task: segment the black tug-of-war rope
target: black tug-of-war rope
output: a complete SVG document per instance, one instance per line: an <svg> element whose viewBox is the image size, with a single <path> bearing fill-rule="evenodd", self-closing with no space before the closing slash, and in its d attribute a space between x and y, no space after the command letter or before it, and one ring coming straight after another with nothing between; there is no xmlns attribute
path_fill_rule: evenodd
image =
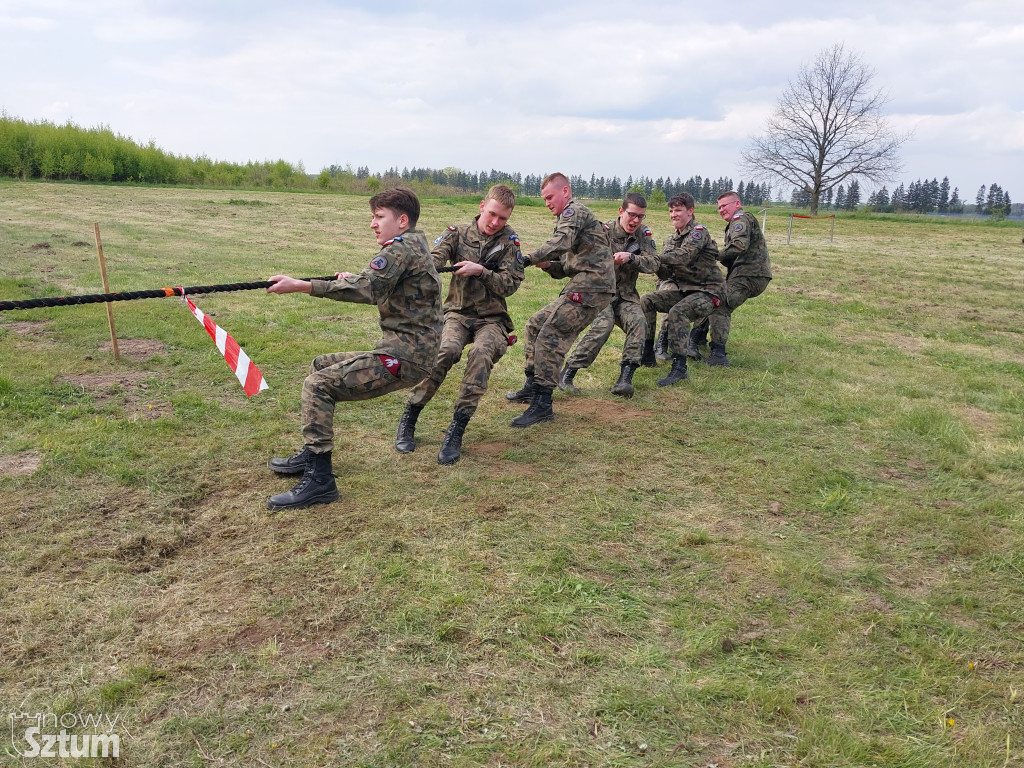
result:
<svg viewBox="0 0 1024 768"><path fill-rule="evenodd" d="M204 286L180 287L102 294L40 298L17 301L0 301L0 311L64 306L177 296L246 290L265 289L275 284L269 281L235 283ZM324 277L300 278L305 281L318 280L331 281L336 279L334 275ZM438 273L454 272L457 268L453 266L445 266L436 269Z"/></svg>

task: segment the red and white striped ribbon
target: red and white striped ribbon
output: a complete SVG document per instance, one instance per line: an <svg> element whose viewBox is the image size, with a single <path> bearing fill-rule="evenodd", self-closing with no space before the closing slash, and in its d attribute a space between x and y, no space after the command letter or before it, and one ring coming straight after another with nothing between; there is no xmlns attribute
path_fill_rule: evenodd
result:
<svg viewBox="0 0 1024 768"><path fill-rule="evenodd" d="M251 397L268 387L259 369L249 358L234 339L218 325L211 320L188 298L184 297L187 304L192 313L200 322L214 341L231 369L242 385L247 396Z"/></svg>

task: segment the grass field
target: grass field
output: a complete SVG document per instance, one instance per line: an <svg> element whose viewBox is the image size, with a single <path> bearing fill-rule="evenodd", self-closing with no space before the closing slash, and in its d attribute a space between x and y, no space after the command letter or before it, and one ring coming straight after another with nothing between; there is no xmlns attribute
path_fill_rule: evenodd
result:
<svg viewBox="0 0 1024 768"><path fill-rule="evenodd" d="M177 298L114 304L124 360L113 362L103 305L0 313L0 710L7 713L102 713L119 721L120 759L66 760L69 765L178 766L985 766L1024 766L1024 281L1021 225L855 217L838 220L833 244L825 224L802 222L786 247L786 218L773 210L766 229L777 279L734 316L729 369L692 365L690 382L664 391L653 384L666 370L640 370L633 400L610 396L623 336L617 330L595 366L577 376L582 396L555 395L556 422L523 431L507 427L520 411L501 396L522 382L522 344L500 361L455 467L435 463L462 368L458 366L419 420L417 452L401 457L391 448L403 394L337 409L339 503L291 513L268 514L265 498L291 486L267 471L266 460L297 449L299 390L310 360L322 352L370 348L379 335L375 308L252 291L199 297L196 303L237 339L266 375L270 389L248 401L207 335ZM0 299L101 292L91 225L100 223L112 291L255 280L280 272L301 276L360 270L375 251L365 199L343 196L2 182L0 186ZM510 302L518 330L562 285L533 270ZM430 238L476 212L471 202L425 201L421 224ZM549 236L553 220L545 208L520 206L511 220L527 251ZM670 228L666 210L652 210L649 222L660 243ZM23 762L4 736L0 765ZM722 224L710 208L697 216L717 234Z"/></svg>

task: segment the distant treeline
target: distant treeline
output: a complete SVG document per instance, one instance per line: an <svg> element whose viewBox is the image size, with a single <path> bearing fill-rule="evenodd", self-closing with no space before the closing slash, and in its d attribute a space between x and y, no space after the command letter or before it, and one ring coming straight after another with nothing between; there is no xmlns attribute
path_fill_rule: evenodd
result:
<svg viewBox="0 0 1024 768"><path fill-rule="evenodd" d="M0 176L28 179L139 183L237 188L318 189L354 194L370 194L402 182L426 197L483 193L491 184L506 182L523 195L540 196L541 175L494 170L476 173L455 169L404 168L372 173L368 167L332 166L310 176L300 164L293 165L283 160L239 164L212 160L207 157L176 156L161 149L152 141L144 146L103 126L86 129L69 122L60 126L48 121L28 122L0 113ZM720 193L736 188L747 205L763 205L770 199L771 189L768 185L740 181L737 188L728 176L713 180L696 175L684 181L679 177L599 177L592 173L588 181L582 174L570 176L575 196L586 198L619 199L629 191L641 191L657 206L681 191L690 193L698 203L714 203Z"/></svg>
<svg viewBox="0 0 1024 768"><path fill-rule="evenodd" d="M864 203L869 211L885 213L957 214L970 213L981 215L989 215L997 219L1018 213L1020 206L1014 206L1007 191L995 183L988 187L983 186L979 189L973 208L961 199L958 187L952 187L947 176L940 183L937 178L920 180L906 184L902 183L890 193L886 185L870 194ZM834 190L830 189L822 196L820 209L858 211L862 203L859 183L854 181L847 187L839 186ZM810 202L810 194L794 188L790 203L798 207L808 207Z"/></svg>
<svg viewBox="0 0 1024 768"><path fill-rule="evenodd" d="M715 180L695 175L684 181L678 177L674 180L669 176L654 178L643 176L635 178L631 175L624 181L619 176L601 177L591 174L589 180L578 174L569 176L573 193L580 198L605 199L621 199L628 191L640 191L654 203L663 203L674 195L684 192L691 194L698 203L715 203L719 195L735 189L747 205L761 205L770 199L771 189L769 185L740 181L737 187L731 178L721 177ZM333 165L323 171L333 180L351 178L360 181L378 180L382 185L389 186L393 183L416 184L431 184L439 188L457 189L469 193L484 193L493 183L506 182L523 195L539 197L543 175L501 171L494 169L477 174L454 168L437 169L423 168L391 168L382 173L372 173L368 167L358 167L354 172L350 166L342 167Z"/></svg>

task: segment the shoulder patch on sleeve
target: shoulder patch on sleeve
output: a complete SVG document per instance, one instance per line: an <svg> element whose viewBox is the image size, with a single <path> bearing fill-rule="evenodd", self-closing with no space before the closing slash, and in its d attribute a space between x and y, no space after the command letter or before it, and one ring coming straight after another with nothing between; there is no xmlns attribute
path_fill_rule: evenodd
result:
<svg viewBox="0 0 1024 768"><path fill-rule="evenodd" d="M443 240L444 236L444 234L442 234L437 237L433 242L435 245L439 243Z"/></svg>
<svg viewBox="0 0 1024 768"><path fill-rule="evenodd" d="M653 237L652 233L649 227L645 226L643 232L644 236L651 238Z"/></svg>
<svg viewBox="0 0 1024 768"><path fill-rule="evenodd" d="M386 257L382 254L375 257L370 263L370 267L376 270L381 270L388 266L388 261Z"/></svg>
<svg viewBox="0 0 1024 768"><path fill-rule="evenodd" d="M514 243L517 247L521 245L518 237L516 233L512 232L509 237L509 240Z"/></svg>
<svg viewBox="0 0 1024 768"><path fill-rule="evenodd" d="M733 220L741 218L743 214L741 213L743 212L737 212L732 218L733 218Z"/></svg>
<svg viewBox="0 0 1024 768"><path fill-rule="evenodd" d="M703 239L704 233L704 227L697 227L692 231L691 238L695 241L699 241Z"/></svg>
<svg viewBox="0 0 1024 768"><path fill-rule="evenodd" d="M450 231L455 231L456 229L456 227L452 225L448 225L447 229Z"/></svg>
<svg viewBox="0 0 1024 768"><path fill-rule="evenodd" d="M736 221L738 222L734 223L732 228L733 232L739 233L744 230L744 226L742 222Z"/></svg>
<svg viewBox="0 0 1024 768"><path fill-rule="evenodd" d="M520 251L516 251L516 259L517 263L521 266L525 266L526 262L526 259Z"/></svg>
<svg viewBox="0 0 1024 768"><path fill-rule="evenodd" d="M562 218L572 218L575 214L575 210L571 206L566 208L565 208L561 214Z"/></svg>

